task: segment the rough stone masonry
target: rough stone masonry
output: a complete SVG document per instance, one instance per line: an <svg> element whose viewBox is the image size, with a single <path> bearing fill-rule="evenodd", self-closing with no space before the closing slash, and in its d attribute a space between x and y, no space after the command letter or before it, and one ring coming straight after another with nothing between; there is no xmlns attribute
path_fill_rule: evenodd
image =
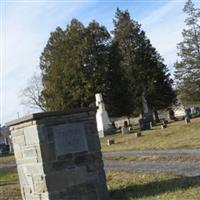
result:
<svg viewBox="0 0 200 200"><path fill-rule="evenodd" d="M95 111L88 108L61 112L50 112L33 114L11 122L6 125L10 126L15 155L20 182L23 200L108 200L108 194L106 184L105 173L103 167L102 155L100 149L100 144L96 126Z"/></svg>

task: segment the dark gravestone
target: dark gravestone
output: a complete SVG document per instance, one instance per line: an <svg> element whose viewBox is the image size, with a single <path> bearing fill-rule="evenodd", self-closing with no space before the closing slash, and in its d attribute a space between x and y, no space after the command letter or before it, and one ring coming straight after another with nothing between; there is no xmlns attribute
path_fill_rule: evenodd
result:
<svg viewBox="0 0 200 200"><path fill-rule="evenodd" d="M153 123L154 122L152 113L145 113L141 119L139 119L139 121L140 131L147 130L151 129L151 126Z"/></svg>
<svg viewBox="0 0 200 200"><path fill-rule="evenodd" d="M140 131L142 131L150 129L150 124L149 120L148 120L144 118L140 119L139 120Z"/></svg>

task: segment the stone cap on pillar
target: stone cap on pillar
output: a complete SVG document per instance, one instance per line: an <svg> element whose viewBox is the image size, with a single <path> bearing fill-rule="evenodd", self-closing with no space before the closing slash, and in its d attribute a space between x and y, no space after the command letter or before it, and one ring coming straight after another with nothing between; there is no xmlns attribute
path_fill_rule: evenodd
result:
<svg viewBox="0 0 200 200"><path fill-rule="evenodd" d="M63 111L46 112L34 113L11 121L6 123L5 125L8 126L14 126L18 124L24 123L29 121L38 120L51 117L58 117L70 115L74 114L83 113L88 113L92 112L96 113L96 109L94 108L90 108L84 107L86 108L81 108L71 109Z"/></svg>

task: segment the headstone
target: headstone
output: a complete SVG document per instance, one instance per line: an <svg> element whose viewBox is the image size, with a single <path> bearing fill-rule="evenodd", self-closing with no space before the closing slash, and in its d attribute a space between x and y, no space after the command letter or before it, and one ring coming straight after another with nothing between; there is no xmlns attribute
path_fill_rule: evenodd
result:
<svg viewBox="0 0 200 200"><path fill-rule="evenodd" d="M190 123L190 119L187 115L185 118L185 123L186 125Z"/></svg>
<svg viewBox="0 0 200 200"><path fill-rule="evenodd" d="M149 119L145 118L143 118L139 119L140 132L141 131L148 130L152 127L150 127L150 123Z"/></svg>
<svg viewBox="0 0 200 200"><path fill-rule="evenodd" d="M191 109L189 108L187 109L185 109L185 124L189 124L190 123L191 115Z"/></svg>
<svg viewBox="0 0 200 200"><path fill-rule="evenodd" d="M168 128L167 127L167 123L169 123L165 120L162 120L161 130L162 129Z"/></svg>
<svg viewBox="0 0 200 200"><path fill-rule="evenodd" d="M175 120L175 114L173 110L171 108L169 111L169 119L171 120Z"/></svg>
<svg viewBox="0 0 200 200"><path fill-rule="evenodd" d="M124 124L121 129L122 134L126 134L129 133L129 126L127 121L124 121Z"/></svg>
<svg viewBox="0 0 200 200"><path fill-rule="evenodd" d="M104 137L104 135L112 133L114 131L114 127L113 127L111 122L108 116L108 114L105 108L105 107L102 96L100 93L99 93L95 95L96 101L96 106L98 107L96 115L97 127L98 132L99 136L100 137Z"/></svg>
<svg viewBox="0 0 200 200"><path fill-rule="evenodd" d="M195 112L197 117L199 117L200 115L200 107L195 107Z"/></svg>
<svg viewBox="0 0 200 200"><path fill-rule="evenodd" d="M109 146L113 144L115 144L115 140L113 139L108 139L107 142L108 147Z"/></svg>
<svg viewBox="0 0 200 200"><path fill-rule="evenodd" d="M96 127L95 112L96 111L86 108L77 110L62 112L50 112L33 114L29 116L7 123L10 127L13 143L14 150L20 182L22 196L23 200L77 200L81 199L94 200L108 200L108 195L104 170L103 167L102 155L100 151L100 143Z"/></svg>
<svg viewBox="0 0 200 200"><path fill-rule="evenodd" d="M145 97L144 93L143 92L142 97L143 111L143 115L141 119L139 119L140 131L147 130L151 128L151 126L150 122L153 123L154 119L153 121L153 116L151 112L149 110L146 98Z"/></svg>
<svg viewBox="0 0 200 200"><path fill-rule="evenodd" d="M141 132L137 132L135 133L134 134L135 139L136 138L141 137Z"/></svg>

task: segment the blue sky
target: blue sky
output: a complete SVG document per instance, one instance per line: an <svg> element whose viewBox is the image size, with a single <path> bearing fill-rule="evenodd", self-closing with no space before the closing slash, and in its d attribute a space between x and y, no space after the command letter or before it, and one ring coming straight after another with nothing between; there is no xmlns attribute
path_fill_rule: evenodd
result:
<svg viewBox="0 0 200 200"><path fill-rule="evenodd" d="M43 50L51 32L58 26L65 28L72 18L77 18L86 25L93 19L106 26L111 31L113 27L112 21L117 7L124 10L128 9L133 19L139 22L154 46L165 60L171 72L174 73L173 64L177 59L177 54L176 44L182 40L181 32L184 26L184 21L185 17L182 11L185 1L179 0L134 0L130 1L122 0L116 1L110 0L96 1L92 0L80 1L43 1L31 0L33 1L2 0L1 5L1 84L1 114L0 119L2 124L13 119L17 118L17 112L21 116L31 111L27 108L20 106L20 99L19 95L21 90L26 86L28 78L29 80L35 71L39 71L39 59L40 55ZM194 1L196 6L200 7L200 1Z"/></svg>

